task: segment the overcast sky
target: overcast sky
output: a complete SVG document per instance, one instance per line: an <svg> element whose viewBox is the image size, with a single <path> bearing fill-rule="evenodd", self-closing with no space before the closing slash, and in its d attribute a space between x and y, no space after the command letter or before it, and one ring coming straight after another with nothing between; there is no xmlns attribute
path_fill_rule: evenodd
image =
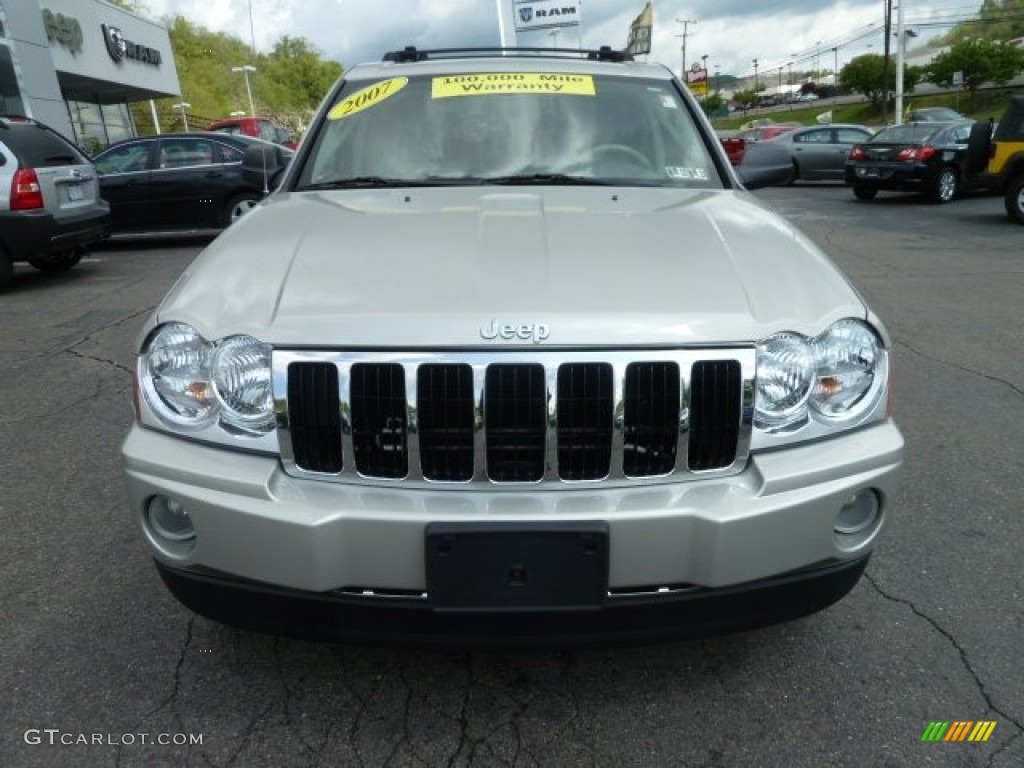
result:
<svg viewBox="0 0 1024 768"><path fill-rule="evenodd" d="M832 69L836 56L840 67L853 56L882 51L883 0L715 0L699 3L676 0L654 0L655 20L651 61L665 64L678 74L681 65L683 25L677 19L695 20L687 28L687 59L691 64L706 54L710 72L717 64L722 74L751 75L757 57L761 74L768 77L796 58L795 70ZM251 6L252 32L258 50L267 51L283 35L307 38L326 56L340 61L347 67L362 61L378 60L385 51L410 45L433 48L499 44L496 0L143 0L149 18L178 13L209 29L230 32L249 43ZM644 6L644 0L582 0L583 20L581 28L561 30L556 37L541 31L520 35L519 45L547 45L597 47L603 44L624 48L630 22ZM906 21L913 25L961 19L976 12L982 0L906 0ZM922 39L948 30L948 26L921 27Z"/></svg>

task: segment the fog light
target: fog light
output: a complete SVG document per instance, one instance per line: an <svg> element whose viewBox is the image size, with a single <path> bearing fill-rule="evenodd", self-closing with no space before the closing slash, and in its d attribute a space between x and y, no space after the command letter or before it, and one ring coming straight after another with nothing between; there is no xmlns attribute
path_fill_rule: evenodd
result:
<svg viewBox="0 0 1024 768"><path fill-rule="evenodd" d="M840 510L836 520L835 527L836 533L847 536L861 533L873 527L879 519L880 513L880 503L877 493L872 490L861 490L854 495Z"/></svg>
<svg viewBox="0 0 1024 768"><path fill-rule="evenodd" d="M155 496L149 502L147 508L147 517L149 525L153 532L164 541L168 543L177 543L189 541L195 537L195 531L192 521L182 505L172 499L162 496Z"/></svg>

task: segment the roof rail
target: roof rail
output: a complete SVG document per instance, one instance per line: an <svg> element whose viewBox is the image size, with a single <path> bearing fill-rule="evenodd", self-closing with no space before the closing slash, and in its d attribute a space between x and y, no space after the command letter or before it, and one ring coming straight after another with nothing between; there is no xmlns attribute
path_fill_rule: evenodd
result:
<svg viewBox="0 0 1024 768"><path fill-rule="evenodd" d="M625 51L613 49L609 46L603 46L595 50L569 48L527 47L504 48L500 47L474 47L422 50L412 46L407 46L403 49L385 53L382 60L387 62L404 63L441 59L499 56L542 55L557 58L584 58L591 60L614 62L634 61L633 55Z"/></svg>

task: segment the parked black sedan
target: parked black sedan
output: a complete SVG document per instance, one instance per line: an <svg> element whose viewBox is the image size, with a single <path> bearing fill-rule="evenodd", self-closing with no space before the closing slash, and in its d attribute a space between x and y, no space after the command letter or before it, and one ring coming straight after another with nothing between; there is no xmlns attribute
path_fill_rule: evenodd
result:
<svg viewBox="0 0 1024 768"><path fill-rule="evenodd" d="M880 190L917 191L937 203L945 203L954 199L971 177L968 148L972 121L952 122L921 122L890 126L880 131L870 141L853 146L845 165L845 182L853 188L854 195L861 200L872 200Z"/></svg>
<svg viewBox="0 0 1024 768"><path fill-rule="evenodd" d="M101 196L110 203L112 232L119 233L181 231L225 228L242 216L263 198L263 189L244 180L242 172L242 160L246 148L264 142L247 137L214 133L194 132L133 138L112 145L96 155L93 161L100 174Z"/></svg>

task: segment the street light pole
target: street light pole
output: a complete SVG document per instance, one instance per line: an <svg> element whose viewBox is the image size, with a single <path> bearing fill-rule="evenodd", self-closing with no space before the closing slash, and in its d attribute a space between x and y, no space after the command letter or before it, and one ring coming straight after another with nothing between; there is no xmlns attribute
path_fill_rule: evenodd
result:
<svg viewBox="0 0 1024 768"><path fill-rule="evenodd" d="M186 109L190 108L191 104L183 101L172 105L172 108L180 108L183 120L184 131L189 132L189 127L187 117Z"/></svg>
<svg viewBox="0 0 1024 768"><path fill-rule="evenodd" d="M243 66L232 67L232 72L239 72L243 73L247 92L250 110L250 116L255 117L254 105L253 100L249 76L249 73L257 71L255 66L250 65L241 65Z"/></svg>

